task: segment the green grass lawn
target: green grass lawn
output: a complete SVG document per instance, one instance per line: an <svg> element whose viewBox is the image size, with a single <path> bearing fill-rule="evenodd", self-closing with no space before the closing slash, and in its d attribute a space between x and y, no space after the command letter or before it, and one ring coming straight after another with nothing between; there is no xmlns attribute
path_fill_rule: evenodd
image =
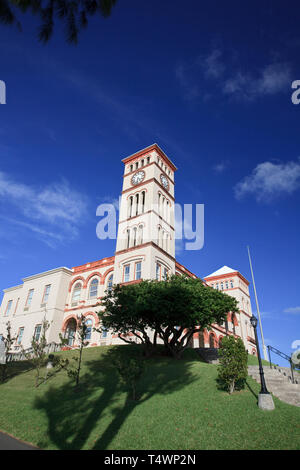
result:
<svg viewBox="0 0 300 470"><path fill-rule="evenodd" d="M180 450L213 449L300 449L300 409L282 402L274 397L276 409L270 412L260 410L257 405L258 384L249 377L245 390L230 395L217 389L217 366L201 362L194 351L188 351L184 359L178 361L165 357L146 360L146 369L138 387L140 400L136 402L127 399L127 392L107 358L108 347L85 349L80 389L76 390L64 371L38 388L34 389L34 371L28 369L27 363L16 364L16 375L0 386L0 429L44 449L119 449ZM121 346L126 355L131 346ZM74 355L74 351L62 353L67 356ZM249 361L254 364L256 359L250 356Z"/></svg>

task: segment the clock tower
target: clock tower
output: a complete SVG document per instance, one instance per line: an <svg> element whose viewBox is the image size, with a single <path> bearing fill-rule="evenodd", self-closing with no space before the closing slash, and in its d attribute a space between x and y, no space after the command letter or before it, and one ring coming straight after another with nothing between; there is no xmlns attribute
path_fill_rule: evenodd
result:
<svg viewBox="0 0 300 470"><path fill-rule="evenodd" d="M133 283L143 279L153 279L162 280L171 274L175 274L175 245L174 174L177 169L173 163L160 148L156 143L122 160L124 165L123 187L120 208L120 215L115 257L114 274L114 283Z"/></svg>

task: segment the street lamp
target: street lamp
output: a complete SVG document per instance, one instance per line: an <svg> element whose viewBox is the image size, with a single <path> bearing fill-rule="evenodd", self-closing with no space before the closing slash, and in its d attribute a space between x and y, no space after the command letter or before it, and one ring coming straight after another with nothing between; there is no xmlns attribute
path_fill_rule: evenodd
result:
<svg viewBox="0 0 300 470"><path fill-rule="evenodd" d="M263 369L262 365L260 352L258 339L257 334L257 326L258 320L253 314L251 318L250 317L250 322L254 330L256 346L257 348L257 353L259 365L259 370L261 385L261 390L258 397L258 404L259 408L267 410L272 410L275 408L272 396L268 391L266 386Z"/></svg>

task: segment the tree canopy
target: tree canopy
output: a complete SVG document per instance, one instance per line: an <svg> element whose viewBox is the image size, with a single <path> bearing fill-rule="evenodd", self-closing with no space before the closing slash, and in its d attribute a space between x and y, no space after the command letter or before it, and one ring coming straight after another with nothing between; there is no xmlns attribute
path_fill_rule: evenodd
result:
<svg viewBox="0 0 300 470"><path fill-rule="evenodd" d="M60 21L64 24L66 31L66 38L69 43L77 43L79 32L88 25L88 17L97 14L107 18L111 13L112 7L116 4L117 0L0 0L0 21L7 25L16 24L20 30L22 27L19 19L18 12L29 12L40 17L41 23L38 34L39 40L45 43L49 41L53 33L55 21Z"/></svg>
<svg viewBox="0 0 300 470"><path fill-rule="evenodd" d="M195 332L210 329L212 324L222 324L226 319L228 312L238 312L237 300L224 293L207 286L199 279L173 275L165 281L145 280L133 285L116 285L107 294L101 303L105 310L97 313L104 328L110 329L126 342L132 342L129 334L133 335L137 341L144 344L148 352L156 346L158 336L162 340L167 350L175 357L180 357Z"/></svg>

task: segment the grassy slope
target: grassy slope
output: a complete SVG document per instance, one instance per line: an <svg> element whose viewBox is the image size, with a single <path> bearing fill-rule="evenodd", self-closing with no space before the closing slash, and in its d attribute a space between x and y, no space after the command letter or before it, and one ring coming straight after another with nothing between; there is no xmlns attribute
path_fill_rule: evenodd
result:
<svg viewBox="0 0 300 470"><path fill-rule="evenodd" d="M20 364L18 374L0 387L0 429L22 439L46 449L210 449L300 449L300 409L284 403L274 398L276 409L272 412L258 410L256 396L259 391L259 385L249 377L247 389L230 396L216 387L217 366L202 363L192 351L188 351L185 359L177 361L167 358L147 360L145 373L139 385L140 398L138 402L128 401L126 392L119 382L118 377L105 358L108 347L86 349L84 353L81 387L76 392L65 373L61 373L35 390L33 371L24 371L25 364ZM256 358L249 358L252 364ZM123 346L124 354L128 347Z"/></svg>

